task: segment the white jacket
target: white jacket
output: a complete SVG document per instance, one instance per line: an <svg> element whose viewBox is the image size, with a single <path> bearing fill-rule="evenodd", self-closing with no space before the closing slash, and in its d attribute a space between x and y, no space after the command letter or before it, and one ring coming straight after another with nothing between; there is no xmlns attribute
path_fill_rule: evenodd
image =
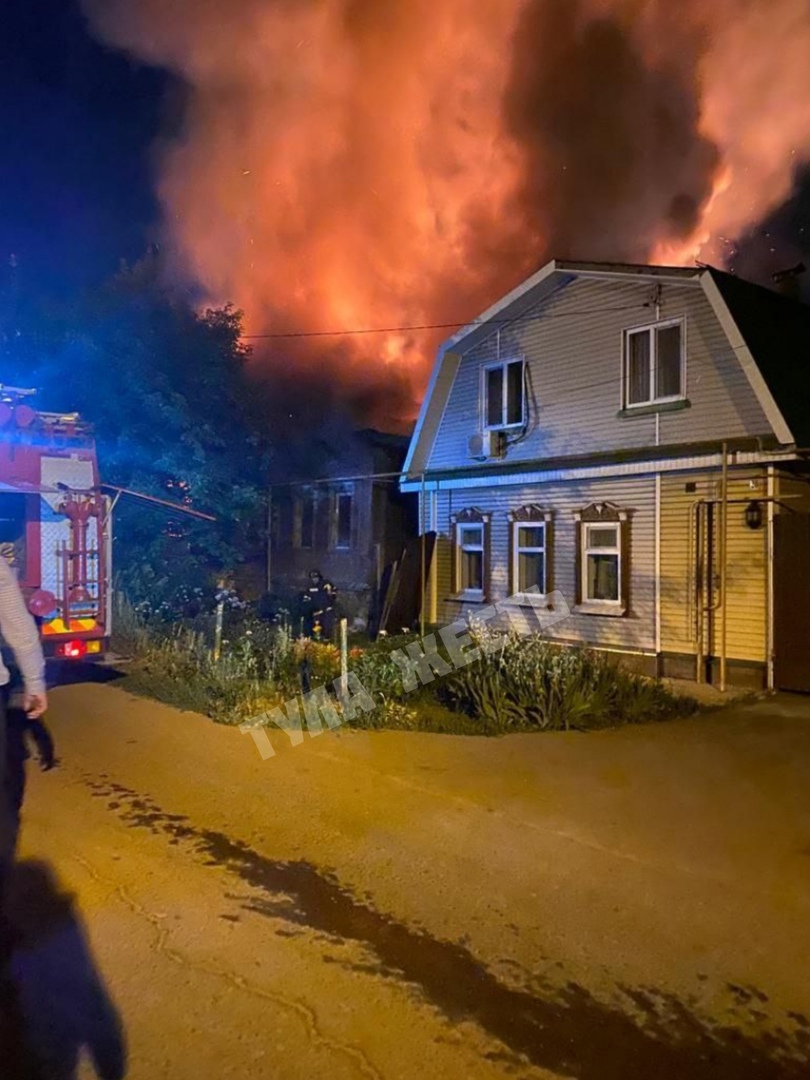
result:
<svg viewBox="0 0 810 1080"><path fill-rule="evenodd" d="M26 693L41 694L45 692L45 663L38 630L35 621L25 606L25 601L15 575L6 560L0 556L0 637L13 653L23 679ZM8 684L10 676L0 656L0 686Z"/></svg>

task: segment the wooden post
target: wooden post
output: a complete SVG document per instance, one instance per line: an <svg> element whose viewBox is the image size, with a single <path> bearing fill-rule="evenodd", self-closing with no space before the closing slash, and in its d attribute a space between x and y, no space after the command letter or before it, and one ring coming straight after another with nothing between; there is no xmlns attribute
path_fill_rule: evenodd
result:
<svg viewBox="0 0 810 1080"><path fill-rule="evenodd" d="M347 618L343 617L340 621L340 662L341 666L340 683L341 697L345 701L348 696L348 647L347 624Z"/></svg>
<svg viewBox="0 0 810 1080"><path fill-rule="evenodd" d="M225 584L223 580L218 583L219 596L216 609L215 630L213 657L215 661L219 661L221 654L223 630L224 608L224 598L222 594L224 592Z"/></svg>

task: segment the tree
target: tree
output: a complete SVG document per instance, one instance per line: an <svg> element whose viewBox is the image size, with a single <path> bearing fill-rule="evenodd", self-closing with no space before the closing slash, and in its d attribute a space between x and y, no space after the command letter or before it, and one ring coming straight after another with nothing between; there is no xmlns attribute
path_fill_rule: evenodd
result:
<svg viewBox="0 0 810 1080"><path fill-rule="evenodd" d="M137 597L147 591L163 599L181 584L207 584L209 579L251 557L260 543L263 528L264 480L268 453L256 391L245 370L250 351L241 340L241 313L229 306L197 312L189 299L164 286L158 259L150 257L132 267L124 266L112 280L62 311L39 304L36 312L15 313L25 328L1 335L3 375L0 381L18 380L41 389L42 407L78 412L94 426L103 480L214 514L218 519L214 526L123 498L116 512L116 562L124 583Z"/></svg>

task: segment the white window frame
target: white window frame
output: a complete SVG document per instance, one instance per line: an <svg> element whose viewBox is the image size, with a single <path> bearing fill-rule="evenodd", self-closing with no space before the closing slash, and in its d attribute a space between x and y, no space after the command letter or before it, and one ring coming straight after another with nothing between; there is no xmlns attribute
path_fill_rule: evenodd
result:
<svg viewBox="0 0 810 1080"><path fill-rule="evenodd" d="M680 317L625 329L622 333L622 407L626 411L685 400L687 383L686 376L687 353L686 346L686 324L683 318ZM657 332L673 326L680 327L680 388L677 394L654 397L657 360ZM629 375L629 365L630 357L629 344L631 336L647 332L650 339L650 363L648 375L648 388L650 396L644 401L629 403L630 380Z"/></svg>
<svg viewBox="0 0 810 1080"><path fill-rule="evenodd" d="M520 556L521 552L534 553L542 553L544 594L548 592L548 554L550 514L544 514L542 518L512 520L512 580L515 595L519 597L526 595L526 590L521 586L520 577ZM519 532L520 528L543 528L543 547L519 545Z"/></svg>
<svg viewBox="0 0 810 1080"><path fill-rule="evenodd" d="M483 599L486 583L486 532L487 520L483 521L456 521L455 526L456 531L455 535L456 577L458 585L458 593L460 597L479 600ZM481 588L470 588L464 586L462 573L463 561L463 555L465 551L481 552ZM480 546L476 545L462 544L462 530L477 530L480 537Z"/></svg>
<svg viewBox="0 0 810 1080"><path fill-rule="evenodd" d="M581 522L581 595L583 608L604 608L610 610L623 610L624 563L623 552L623 521L594 522ZM588 555L615 555L617 559L617 596L615 600L589 597L588 592ZM594 529L616 529L616 544L610 547L589 545L590 532Z"/></svg>
<svg viewBox="0 0 810 1080"><path fill-rule="evenodd" d="M525 357L512 357L512 358L485 364L482 369L481 379L482 429L486 431L502 431L519 429L525 426L526 418L526 380ZM510 423L505 422L508 411L508 387L507 368L513 364L519 364L521 368L521 420ZM503 374L502 387L501 423L491 425L488 420L489 409L488 386L488 372L501 369Z"/></svg>

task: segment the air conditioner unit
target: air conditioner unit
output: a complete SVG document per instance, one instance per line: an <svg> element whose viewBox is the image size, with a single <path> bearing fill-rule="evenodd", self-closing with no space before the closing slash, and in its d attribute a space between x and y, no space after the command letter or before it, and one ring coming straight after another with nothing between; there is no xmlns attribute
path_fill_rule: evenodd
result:
<svg viewBox="0 0 810 1080"><path fill-rule="evenodd" d="M475 460L485 460L503 457L506 449L506 440L504 432L496 430L487 430L471 436L468 441L468 455Z"/></svg>

